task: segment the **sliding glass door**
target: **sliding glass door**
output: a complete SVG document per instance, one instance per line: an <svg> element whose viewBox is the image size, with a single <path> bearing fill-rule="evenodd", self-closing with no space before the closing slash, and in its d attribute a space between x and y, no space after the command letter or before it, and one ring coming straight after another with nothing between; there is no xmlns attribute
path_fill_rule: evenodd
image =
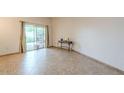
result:
<svg viewBox="0 0 124 93"><path fill-rule="evenodd" d="M45 46L45 38L46 40L45 35L45 28L43 27L37 26L36 31L36 39L37 47L38 49L46 47Z"/></svg>
<svg viewBox="0 0 124 93"><path fill-rule="evenodd" d="M34 50L44 48L46 44L45 43L46 39L45 41L46 37L46 34L45 27L43 26L32 24L25 23L24 26L25 35L26 39L25 42L26 40L26 51Z"/></svg>

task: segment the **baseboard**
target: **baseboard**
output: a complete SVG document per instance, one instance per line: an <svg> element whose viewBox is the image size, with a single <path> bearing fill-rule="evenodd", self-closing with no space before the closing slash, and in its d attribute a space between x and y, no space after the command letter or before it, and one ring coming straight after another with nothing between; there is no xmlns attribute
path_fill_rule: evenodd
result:
<svg viewBox="0 0 124 93"><path fill-rule="evenodd" d="M12 55L19 54L21 52L13 52L15 53L10 53L2 55L0 55L0 57Z"/></svg>
<svg viewBox="0 0 124 93"><path fill-rule="evenodd" d="M101 63L99 64L105 65L110 68L115 69L120 72L124 73L124 71L120 69L110 65L103 62L99 60L89 56L85 54L79 52L74 49L71 50L73 51L88 58L95 61L96 62ZM54 46L53 47L60 49L62 48ZM65 48L65 50L66 50L66 49Z"/></svg>
<svg viewBox="0 0 124 93"><path fill-rule="evenodd" d="M55 46L51 46L54 48L56 48L69 51L70 52L74 50L68 50L68 49Z"/></svg>
<svg viewBox="0 0 124 93"><path fill-rule="evenodd" d="M48 48L55 47L53 46L48 46Z"/></svg>
<svg viewBox="0 0 124 93"><path fill-rule="evenodd" d="M101 63L99 64L105 65L110 68L115 69L120 72L124 73L124 71L120 69L110 65L103 62L99 60L89 56L85 54L79 52L73 49L73 51L88 58L95 61L96 62Z"/></svg>

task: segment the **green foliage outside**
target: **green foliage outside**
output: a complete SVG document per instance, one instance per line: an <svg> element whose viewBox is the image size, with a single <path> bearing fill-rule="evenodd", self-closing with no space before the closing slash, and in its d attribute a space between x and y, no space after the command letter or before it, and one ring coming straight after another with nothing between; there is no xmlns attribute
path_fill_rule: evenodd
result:
<svg viewBox="0 0 124 93"><path fill-rule="evenodd" d="M43 38L41 36L43 36L43 32L42 29L37 29L36 31L36 28L32 27L27 27L25 28L26 30L26 35L27 33L26 40L27 43L31 43L35 42L35 38L33 34L35 34L37 31L37 33L39 36L37 36L37 37L38 40Z"/></svg>

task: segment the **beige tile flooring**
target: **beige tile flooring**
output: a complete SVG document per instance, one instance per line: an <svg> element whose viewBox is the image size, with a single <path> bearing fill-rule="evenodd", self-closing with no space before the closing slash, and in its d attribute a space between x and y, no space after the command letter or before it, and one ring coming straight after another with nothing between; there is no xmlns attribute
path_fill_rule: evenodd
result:
<svg viewBox="0 0 124 93"><path fill-rule="evenodd" d="M85 56L79 54L75 52L70 52L66 50L55 48L47 48L49 49L44 49L33 51L28 52L23 54L18 54L6 56L0 57L0 74L3 75L94 75L113 75L124 74L124 72L118 70L108 66L95 61Z"/></svg>

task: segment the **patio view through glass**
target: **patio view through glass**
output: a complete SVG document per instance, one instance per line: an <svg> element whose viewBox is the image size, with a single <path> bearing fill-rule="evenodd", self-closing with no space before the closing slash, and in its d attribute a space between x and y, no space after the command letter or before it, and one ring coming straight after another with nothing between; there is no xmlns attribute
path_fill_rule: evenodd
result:
<svg viewBox="0 0 124 93"><path fill-rule="evenodd" d="M28 51L33 50L40 49L45 47L45 28L41 26L37 25L29 24L25 24L24 28L25 32L26 40L26 50Z"/></svg>

